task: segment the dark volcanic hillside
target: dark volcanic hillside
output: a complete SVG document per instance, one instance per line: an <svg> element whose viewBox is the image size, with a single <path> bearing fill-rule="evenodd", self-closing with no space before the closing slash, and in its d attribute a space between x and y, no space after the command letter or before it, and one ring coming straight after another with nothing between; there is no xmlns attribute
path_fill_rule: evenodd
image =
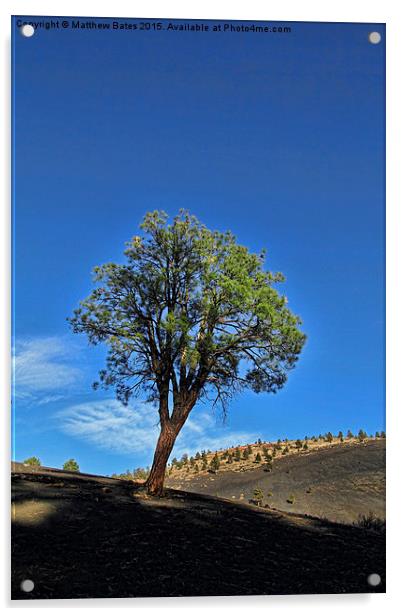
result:
<svg viewBox="0 0 402 616"><path fill-rule="evenodd" d="M291 514L285 514L217 498L169 490L164 498L148 498L133 482L43 469L31 470L16 465L12 478L13 494L12 556L12 599L224 595L385 592L385 535L374 531ZM36 585L31 593L24 593L20 587L22 580L31 579ZM370 588L366 577L372 573L380 574L382 583Z"/></svg>
<svg viewBox="0 0 402 616"><path fill-rule="evenodd" d="M324 517L333 521L352 522L356 520L359 514L365 515L372 511L377 517L385 518L385 439L366 441L361 444L342 444L310 452L275 459L272 472L265 472L262 467L244 472L235 472L227 471L215 474L204 474L186 481L167 481L170 487L183 489L193 492L212 495L234 500L243 500L247 502L251 498L255 488L260 486L265 496L264 502L276 509ZM294 496L294 504L287 502L290 496Z"/></svg>

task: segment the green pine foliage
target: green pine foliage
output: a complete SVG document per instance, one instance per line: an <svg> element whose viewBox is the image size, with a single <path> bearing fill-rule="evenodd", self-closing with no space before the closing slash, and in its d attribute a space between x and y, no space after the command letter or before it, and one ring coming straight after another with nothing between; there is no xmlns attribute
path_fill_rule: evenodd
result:
<svg viewBox="0 0 402 616"><path fill-rule="evenodd" d="M264 493L263 491L260 487L256 487L253 491L253 498L256 504L260 506L261 506L264 497Z"/></svg>
<svg viewBox="0 0 402 616"><path fill-rule="evenodd" d="M79 472L79 466L75 459L68 459L63 465L63 470L70 471Z"/></svg>
<svg viewBox="0 0 402 616"><path fill-rule="evenodd" d="M212 471L217 472L219 469L220 465L220 461L218 456L216 452L215 454L211 460L210 465L210 467Z"/></svg>
<svg viewBox="0 0 402 616"><path fill-rule="evenodd" d="M39 467L41 466L41 462L39 458L35 456L33 456L24 460L24 464L26 464L29 466L35 467Z"/></svg>

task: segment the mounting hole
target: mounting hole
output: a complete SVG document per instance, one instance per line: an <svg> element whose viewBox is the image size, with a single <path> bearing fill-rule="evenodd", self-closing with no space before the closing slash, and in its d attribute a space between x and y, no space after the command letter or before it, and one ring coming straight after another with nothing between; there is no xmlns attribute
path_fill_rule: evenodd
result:
<svg viewBox="0 0 402 616"><path fill-rule="evenodd" d="M379 574L373 573L368 576L367 581L370 586L378 586L381 582L381 578Z"/></svg>
<svg viewBox="0 0 402 616"><path fill-rule="evenodd" d="M381 39L381 35L379 32L373 31L375 32L371 32L368 37L370 43L375 44L376 44L380 43Z"/></svg>
<svg viewBox="0 0 402 616"><path fill-rule="evenodd" d="M29 24L24 24L21 28L21 33L24 37L28 37L28 38L33 36L35 32L35 30L33 26Z"/></svg>
<svg viewBox="0 0 402 616"><path fill-rule="evenodd" d="M32 591L34 588L34 583L33 581L29 579L24 579L26 580L23 580L20 587L23 592L32 592Z"/></svg>

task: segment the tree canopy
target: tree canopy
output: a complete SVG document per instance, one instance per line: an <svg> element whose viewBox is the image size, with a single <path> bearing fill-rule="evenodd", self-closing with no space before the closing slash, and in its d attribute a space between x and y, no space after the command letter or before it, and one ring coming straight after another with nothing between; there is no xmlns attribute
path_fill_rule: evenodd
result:
<svg viewBox="0 0 402 616"><path fill-rule="evenodd" d="M106 387L115 386L118 399L125 403L141 390L147 391L149 399L158 400L170 390L174 403L184 397L198 397L201 392L214 391L214 401L224 403L234 392L246 387L258 392L276 392L286 383L288 371L295 365L306 336L299 331L300 319L287 308L287 298L279 294L274 285L284 280L282 273L272 273L263 269L265 253L253 254L237 243L233 234L210 231L193 216L183 211L169 225L165 212L155 211L146 215L141 226L145 236L134 236L126 246L126 264L108 263L94 268L96 287L75 312L71 322L74 332L85 332L92 343L106 342L109 348L106 368L100 372L100 383Z"/></svg>

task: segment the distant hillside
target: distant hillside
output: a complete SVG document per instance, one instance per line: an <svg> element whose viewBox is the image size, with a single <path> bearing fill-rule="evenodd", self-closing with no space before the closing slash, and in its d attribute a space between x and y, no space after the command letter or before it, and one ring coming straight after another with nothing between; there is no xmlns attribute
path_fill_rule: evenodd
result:
<svg viewBox="0 0 402 616"><path fill-rule="evenodd" d="M264 444L252 446L252 453L247 460L227 465L219 452L220 465L217 472L194 472L189 465L173 471L166 482L169 487L246 502L253 498L253 492L258 487L264 492L263 504L279 510L307 514L326 518L333 521L350 522L356 521L359 515L367 515L370 511L380 518L385 518L385 438L367 439L360 443L355 439L343 442L321 443L309 443L307 450L296 450L294 441L288 443L289 452L285 455L278 455L269 463L261 456L261 462L253 462L258 452L262 451Z"/></svg>

